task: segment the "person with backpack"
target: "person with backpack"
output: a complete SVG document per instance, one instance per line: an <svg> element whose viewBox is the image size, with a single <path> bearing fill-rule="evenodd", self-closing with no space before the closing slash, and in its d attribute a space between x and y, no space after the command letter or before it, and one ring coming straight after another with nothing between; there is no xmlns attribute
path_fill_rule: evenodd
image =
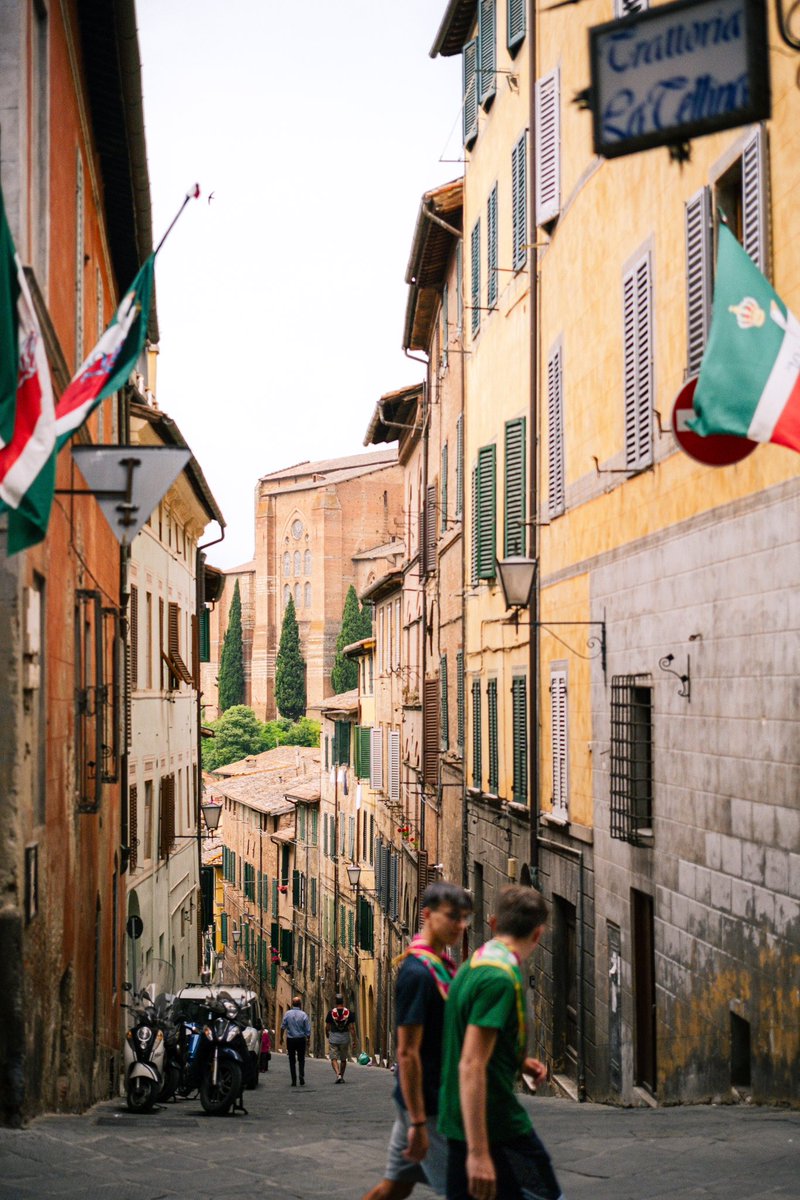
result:
<svg viewBox="0 0 800 1200"><path fill-rule="evenodd" d="M345 1071L349 1056L349 1049L352 1041L352 1053L356 1052L356 1040L355 1017L345 1005L343 994L337 993L334 998L334 1007L326 1014L325 1027L330 1049L330 1059L336 1079L336 1084L343 1083Z"/></svg>

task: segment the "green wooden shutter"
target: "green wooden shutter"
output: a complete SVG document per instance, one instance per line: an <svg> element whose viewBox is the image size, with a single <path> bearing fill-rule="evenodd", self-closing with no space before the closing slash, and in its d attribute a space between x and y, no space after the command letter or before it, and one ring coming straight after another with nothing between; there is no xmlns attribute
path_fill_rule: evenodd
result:
<svg viewBox="0 0 800 1200"><path fill-rule="evenodd" d="M279 907L279 895L278 891L279 883L276 877L272 882L272 914L274 917L278 917Z"/></svg>
<svg viewBox="0 0 800 1200"><path fill-rule="evenodd" d="M488 768L488 789L490 793L497 794L499 785L498 728L497 685L497 679L490 679L487 684L488 734L489 761Z"/></svg>
<svg viewBox="0 0 800 1200"><path fill-rule="evenodd" d="M311 916L317 916L317 878L312 876L310 883L310 896Z"/></svg>
<svg viewBox="0 0 800 1200"><path fill-rule="evenodd" d="M498 236L497 213L498 189L496 183L487 199L487 305L490 309L496 305L498 293Z"/></svg>
<svg viewBox="0 0 800 1200"><path fill-rule="evenodd" d="M457 679L457 743L459 748L463 749L464 744L465 724L465 691L464 660L463 651L458 651L456 657Z"/></svg>
<svg viewBox="0 0 800 1200"><path fill-rule="evenodd" d="M318 846L318 809L311 809L311 844L313 848Z"/></svg>
<svg viewBox="0 0 800 1200"><path fill-rule="evenodd" d="M480 579L495 578L496 571L496 446L490 445L481 448L478 453L477 512L478 533L477 556L477 574Z"/></svg>
<svg viewBox="0 0 800 1200"><path fill-rule="evenodd" d="M300 871L294 868L292 878L292 893L293 905L296 907L300 907Z"/></svg>
<svg viewBox="0 0 800 1200"><path fill-rule="evenodd" d="M525 539L526 497L525 493L526 473L525 418L521 418L505 424L505 505L504 546L505 556L522 556L525 552Z"/></svg>
<svg viewBox="0 0 800 1200"><path fill-rule="evenodd" d="M513 738L513 799L515 803L528 804L527 770L527 682L525 676L515 676L512 681L512 716Z"/></svg>
<svg viewBox="0 0 800 1200"><path fill-rule="evenodd" d="M359 766L357 774L359 779L369 779L370 773L370 759L371 727L359 727L357 732L358 744L358 758Z"/></svg>
<svg viewBox="0 0 800 1200"><path fill-rule="evenodd" d="M462 55L463 105L462 113L463 119L463 140L465 147L470 147L474 142L478 132L477 68L478 64L478 39L474 39L464 45Z"/></svg>
<svg viewBox="0 0 800 1200"><path fill-rule="evenodd" d="M507 46L510 52L515 52L524 39L526 31L526 5L525 0L507 0Z"/></svg>
<svg viewBox="0 0 800 1200"><path fill-rule="evenodd" d="M352 952L354 948L354 914L353 910L348 910L347 916L348 918L348 949Z"/></svg>
<svg viewBox="0 0 800 1200"><path fill-rule="evenodd" d="M481 318L480 303L481 298L480 273L480 218L475 223L471 235L471 300L472 308L471 329L473 337L477 335L480 327Z"/></svg>
<svg viewBox="0 0 800 1200"><path fill-rule="evenodd" d="M199 658L201 662L210 662L210 610L204 606L200 611L199 630Z"/></svg>
<svg viewBox="0 0 800 1200"><path fill-rule="evenodd" d="M481 687L479 679L472 682L472 703L473 707L472 716L473 746L473 786L482 789L482 741L481 718Z"/></svg>
<svg viewBox="0 0 800 1200"><path fill-rule="evenodd" d="M479 70L479 103L488 107L494 97L496 89L496 0L480 0L478 12L479 27L478 42Z"/></svg>
<svg viewBox="0 0 800 1200"><path fill-rule="evenodd" d="M228 946L228 915L224 911L221 915L221 941L224 946Z"/></svg>
<svg viewBox="0 0 800 1200"><path fill-rule="evenodd" d="M514 269L518 270L525 266L527 259L527 170L526 136L524 133L512 149L512 264Z"/></svg>

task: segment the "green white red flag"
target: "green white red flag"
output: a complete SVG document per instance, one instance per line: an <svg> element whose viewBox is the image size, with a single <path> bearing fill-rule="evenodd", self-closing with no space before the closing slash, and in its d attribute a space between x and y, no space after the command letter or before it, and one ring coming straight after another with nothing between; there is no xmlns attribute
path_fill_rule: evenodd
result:
<svg viewBox="0 0 800 1200"><path fill-rule="evenodd" d="M120 304L113 319L60 398L56 408L56 428L59 450L84 422L101 401L114 392L127 381L142 351L145 341L153 289L155 254L146 260Z"/></svg>
<svg viewBox="0 0 800 1200"><path fill-rule="evenodd" d="M693 400L696 417L687 423L699 435L728 434L759 442L779 444L800 452L800 325L728 228L721 224L719 231L717 266L711 328Z"/></svg>
<svg viewBox="0 0 800 1200"><path fill-rule="evenodd" d="M55 420L53 392L43 339L24 272L14 246L0 194L0 511L9 511L8 552L12 554L42 540L46 532L53 495L55 468Z"/></svg>

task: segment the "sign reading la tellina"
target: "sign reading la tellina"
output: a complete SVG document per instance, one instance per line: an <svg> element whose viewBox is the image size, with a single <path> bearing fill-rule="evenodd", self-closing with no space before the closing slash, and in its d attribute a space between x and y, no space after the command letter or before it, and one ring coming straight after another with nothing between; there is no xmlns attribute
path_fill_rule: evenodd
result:
<svg viewBox="0 0 800 1200"><path fill-rule="evenodd" d="M770 103L765 0L680 0L590 29L591 93L595 153L611 158L659 146L686 142L695 137L770 117Z"/></svg>

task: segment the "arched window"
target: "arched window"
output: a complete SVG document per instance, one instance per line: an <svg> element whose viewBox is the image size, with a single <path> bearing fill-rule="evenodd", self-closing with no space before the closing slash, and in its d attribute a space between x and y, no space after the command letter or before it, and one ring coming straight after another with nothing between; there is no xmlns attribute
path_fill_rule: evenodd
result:
<svg viewBox="0 0 800 1200"><path fill-rule="evenodd" d="M308 582L306 582L305 587L305 597L304 601L306 607L310 608L312 603L311 596L311 584Z"/></svg>
<svg viewBox="0 0 800 1200"><path fill-rule="evenodd" d="M288 551L283 554L283 570L284 576L289 576L290 572L290 566L291 564L290 555Z"/></svg>
<svg viewBox="0 0 800 1200"><path fill-rule="evenodd" d="M299 609L301 601L301 585L298 583L296 583L294 589L294 598L295 608Z"/></svg>
<svg viewBox="0 0 800 1200"><path fill-rule="evenodd" d="M301 555L299 551L295 551L294 556L294 572L295 576L300 575L301 571Z"/></svg>
<svg viewBox="0 0 800 1200"><path fill-rule="evenodd" d="M311 574L311 552L307 549L304 556L304 566L305 574L307 575Z"/></svg>
<svg viewBox="0 0 800 1200"><path fill-rule="evenodd" d="M285 584L283 591L283 599L284 607L286 607L291 596L291 590L288 584Z"/></svg>

